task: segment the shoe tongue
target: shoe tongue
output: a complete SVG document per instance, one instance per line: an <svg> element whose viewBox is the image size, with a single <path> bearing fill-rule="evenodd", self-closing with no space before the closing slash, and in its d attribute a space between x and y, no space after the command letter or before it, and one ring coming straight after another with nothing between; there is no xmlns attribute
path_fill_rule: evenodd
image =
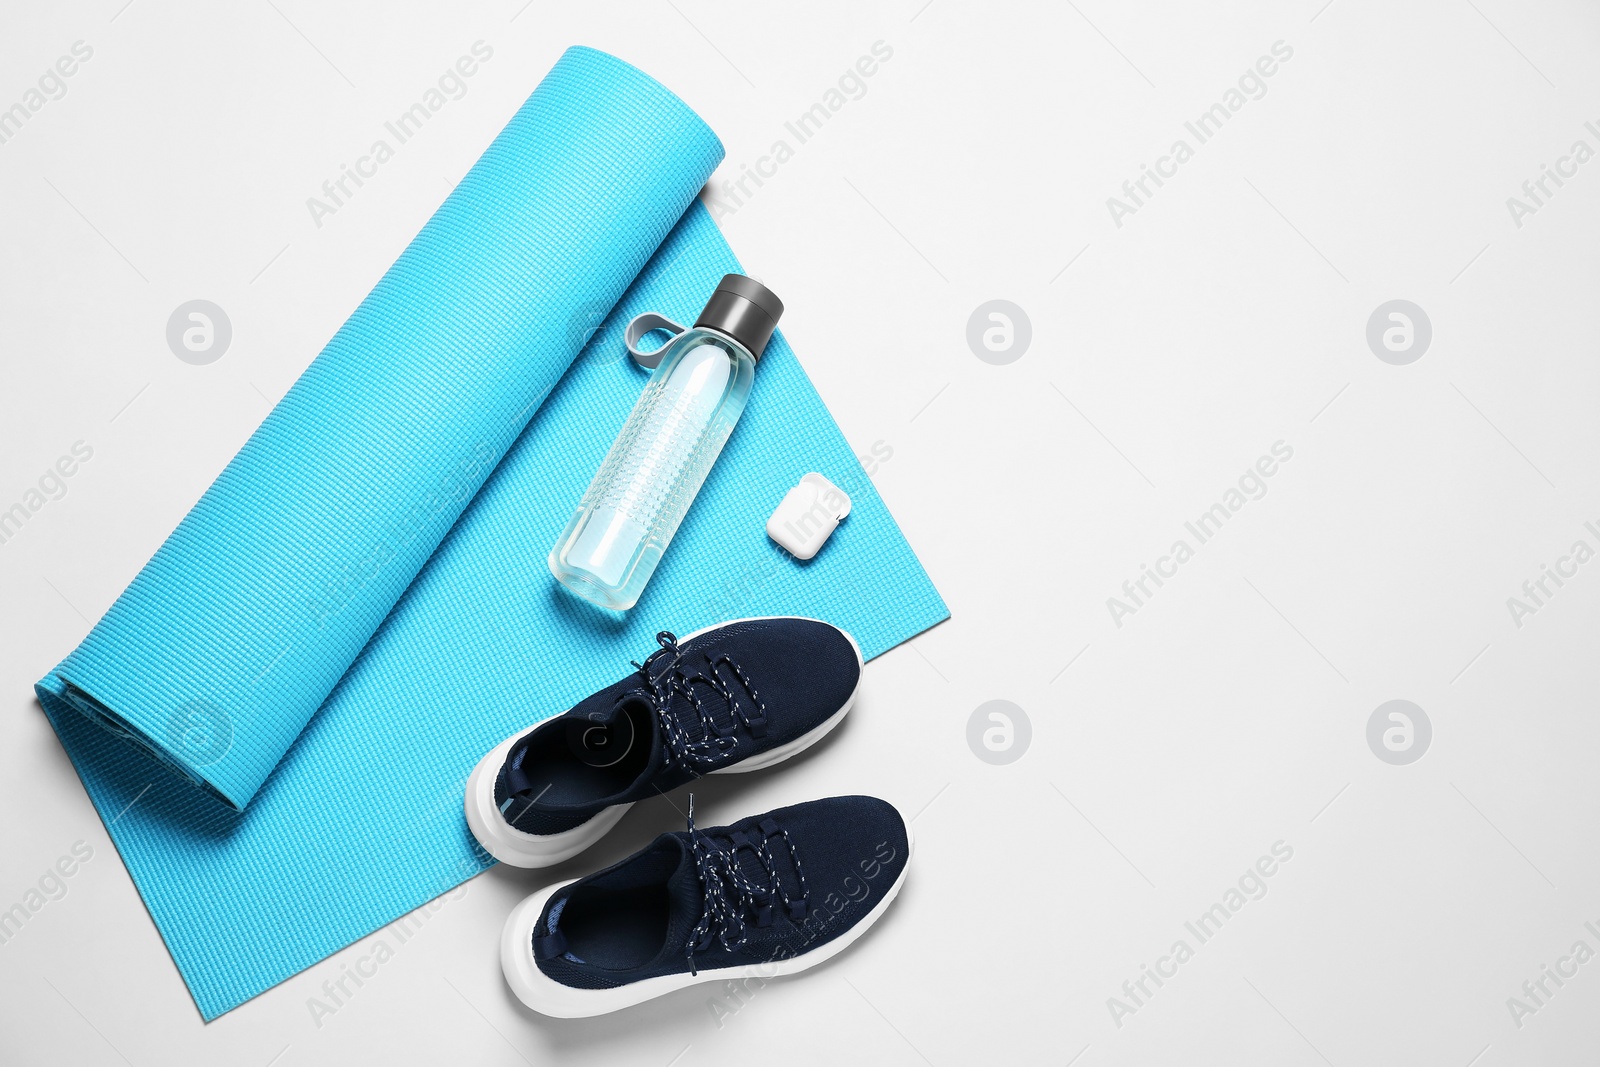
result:
<svg viewBox="0 0 1600 1067"><path fill-rule="evenodd" d="M651 679L659 684L669 669L679 672L678 684L662 687L669 693L670 713L691 741L706 741L713 732L726 732L737 726L737 720L723 682L717 678L713 662L717 657L717 648L697 647L693 652L681 652L679 657L665 662L665 666L654 671ZM715 731L702 720L702 716L710 719Z"/></svg>
<svg viewBox="0 0 1600 1067"><path fill-rule="evenodd" d="M640 773L630 785L630 790L652 780L660 773L666 748L663 742L661 720L653 705L641 697L634 696L624 698L618 702L619 709L625 705L639 708L638 718L642 720L644 729L634 737L634 745L648 745L649 755Z"/></svg>
<svg viewBox="0 0 1600 1067"><path fill-rule="evenodd" d="M682 858L676 871L668 878L667 887L671 909L666 951L682 954L688 940L704 913L706 895L693 852L693 842L681 840ZM719 828L718 832L705 835L714 849L726 852L731 851L732 858L747 882L758 888L765 903L772 904L776 902L767 889L773 877L751 847L733 847L732 835ZM742 908L737 891L724 884L729 904L736 908ZM745 827L749 842L753 843L759 835L755 827ZM776 859L782 869L793 870L787 864L787 858ZM716 867L721 872L721 860ZM723 878L720 873L713 876Z"/></svg>
<svg viewBox="0 0 1600 1067"><path fill-rule="evenodd" d="M701 918L704 910L704 894L695 861L688 845L684 843L678 869L668 878L669 920L665 952L682 956L689 937Z"/></svg>

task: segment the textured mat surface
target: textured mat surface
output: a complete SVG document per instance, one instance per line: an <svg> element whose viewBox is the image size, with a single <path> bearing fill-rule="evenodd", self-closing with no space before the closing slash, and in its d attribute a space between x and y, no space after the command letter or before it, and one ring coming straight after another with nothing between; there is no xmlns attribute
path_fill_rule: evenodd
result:
<svg viewBox="0 0 1600 1067"><path fill-rule="evenodd" d="M719 277L740 267L695 196L722 147L691 111L646 76L605 55L571 50L83 644L37 690L204 1016L216 1016L476 874L487 862L468 834L460 808L466 774L492 744L620 676L662 627L686 631L722 618L779 612L823 616L851 630L872 657L947 616L944 606L781 336L763 358L749 407L641 602L623 619L593 610L555 587L544 558L644 382L621 348L621 324L643 309L691 320ZM800 566L765 539L764 518L806 470L823 471L851 496L854 511L815 560ZM612 313L580 355L579 347L608 307Z"/></svg>

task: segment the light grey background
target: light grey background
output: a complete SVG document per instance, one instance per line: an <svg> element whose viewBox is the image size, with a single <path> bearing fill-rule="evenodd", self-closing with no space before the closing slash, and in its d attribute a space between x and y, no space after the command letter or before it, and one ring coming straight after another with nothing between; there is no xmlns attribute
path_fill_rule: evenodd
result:
<svg viewBox="0 0 1600 1067"><path fill-rule="evenodd" d="M1537 1006L1522 989L1600 927L1600 722L1594 713L1600 562L1589 561L1518 625L1506 602L1581 539L1600 549L1594 308L1600 161L1588 162L1519 221L1506 202L1581 139L1600 151L1600 14L1589 3L1474 0L1024 4L924 3L353 4L106 2L7 7L0 36L0 107L9 106L80 39L94 54L0 151L0 508L18 501L79 440L94 455L0 552L0 793L6 813L0 908L19 901L76 842L94 855L0 952L0 1061L152 1064L929 1062L1501 1065L1586 1061L1600 1035L1600 962L1589 961ZM831 792L874 791L916 817L912 882L882 925L838 962L737 1003L712 985L606 1019L563 1024L528 1015L504 990L493 946L504 915L542 876L496 869L451 895L336 1015L313 1017L321 986L374 950L369 939L205 1027L29 687L81 639L567 46L587 42L643 65L703 113L729 147L713 191L734 249L787 302L786 333L952 608L953 620L869 666L864 697L837 740L792 768L701 793L715 819ZM315 224L305 203L480 38L494 59L339 211ZM167 346L168 316L196 298L226 310L232 344L209 366L179 360ZM1433 728L1422 759L1395 765L1368 748L1368 718L1387 700L1413 701ZM1368 348L1368 317L1392 299L1424 309L1433 339L1415 362L1394 366ZM981 359L967 346L969 316L993 299L1025 310L1032 342L1012 363ZM1032 724L1023 758L997 765L968 748L975 710L1009 700ZM1281 440L1294 453L1205 545L1185 530ZM1204 145L1185 129L1280 40L1293 53ZM787 128L881 40L893 53L804 145ZM1292 854L1204 945L1187 928L1277 844ZM664 803L643 806L568 876L617 857L681 818ZM1118 225L1106 202L1183 138L1194 155ZM1196 550L1132 615L1106 605L1182 537ZM1122 991L1182 938L1194 955L1137 1003ZM721 185L760 165L770 176L734 201ZM760 163L780 139L793 150L780 166Z"/></svg>

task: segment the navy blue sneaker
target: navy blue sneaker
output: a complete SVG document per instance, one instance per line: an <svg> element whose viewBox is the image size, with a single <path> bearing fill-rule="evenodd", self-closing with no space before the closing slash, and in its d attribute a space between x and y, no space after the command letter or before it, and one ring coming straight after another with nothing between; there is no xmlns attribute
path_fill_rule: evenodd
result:
<svg viewBox="0 0 1600 1067"><path fill-rule="evenodd" d="M665 833L633 856L585 878L549 887L523 901L509 917L501 940L502 965L508 984L525 1005L545 1015L572 1018L606 1014L701 982L763 980L815 967L851 944L882 916L903 885L913 849L908 827L894 806L870 796L842 796L799 804L711 829L696 829L691 805L687 832Z"/></svg>
<svg viewBox="0 0 1600 1067"><path fill-rule="evenodd" d="M676 788L708 773L748 772L776 764L813 745L839 724L853 703L862 672L860 647L847 632L821 621L792 617L770 617L731 621L677 639L670 633L657 634L658 647L628 676L533 729L508 738L483 758L467 781L465 818L478 841L495 859L524 868L551 866L579 854L610 830L634 802Z"/></svg>

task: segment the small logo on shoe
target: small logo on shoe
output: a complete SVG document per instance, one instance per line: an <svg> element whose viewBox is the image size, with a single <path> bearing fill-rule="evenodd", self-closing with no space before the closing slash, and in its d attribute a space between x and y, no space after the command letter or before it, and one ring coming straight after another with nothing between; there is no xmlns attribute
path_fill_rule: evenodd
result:
<svg viewBox="0 0 1600 1067"><path fill-rule="evenodd" d="M967 740L970 748L979 759L993 765L1005 765L1015 762L1024 755L1031 742L1031 723L1025 711L1015 703L1005 700L991 700L980 705L970 716L967 726Z"/></svg>

